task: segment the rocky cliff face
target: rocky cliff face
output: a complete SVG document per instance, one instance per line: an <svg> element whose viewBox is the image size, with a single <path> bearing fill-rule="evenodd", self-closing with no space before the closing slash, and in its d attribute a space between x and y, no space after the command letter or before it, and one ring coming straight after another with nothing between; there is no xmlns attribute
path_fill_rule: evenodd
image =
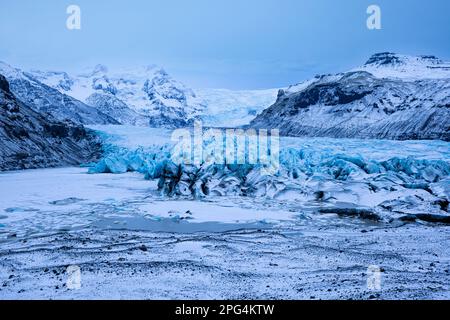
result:
<svg viewBox="0 0 450 320"><path fill-rule="evenodd" d="M93 134L82 126L69 121L63 122L57 120L50 116L45 116L37 112L17 99L11 91L9 84L4 76L0 74L0 170L12 170L70 165L75 165L96 159L100 151L100 146Z"/></svg>
<svg viewBox="0 0 450 320"><path fill-rule="evenodd" d="M304 83L293 86L285 91L281 90L275 103L255 118L249 126L258 128L279 128L282 134L292 136L314 136L356 138L398 139L435 139L450 140L450 66L434 57L408 57L387 53L375 55L362 67L346 73L319 76Z"/></svg>
<svg viewBox="0 0 450 320"><path fill-rule="evenodd" d="M39 113L51 115L54 118L62 121L67 120L80 124L120 124L115 119L106 113L104 113L95 108L84 103L47 85L40 81L31 74L12 67L0 61L0 74L3 74L9 83L11 90L16 97Z"/></svg>

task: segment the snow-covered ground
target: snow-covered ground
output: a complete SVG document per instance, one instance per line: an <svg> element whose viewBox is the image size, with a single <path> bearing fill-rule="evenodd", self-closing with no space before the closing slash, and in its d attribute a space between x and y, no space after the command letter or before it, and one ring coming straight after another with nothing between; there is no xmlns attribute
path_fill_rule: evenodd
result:
<svg viewBox="0 0 450 320"><path fill-rule="evenodd" d="M128 224L137 229L157 228L156 222L168 220L177 223L185 222L198 223L212 222L217 223L268 223L295 219L296 213L282 210L258 210L250 206L239 207L239 203L216 201L205 202L168 200L158 196L156 181L145 181L141 174L136 173L95 175L86 173L87 168L56 168L9 172L0 174L0 191L3 196L0 201L0 235L4 241L12 236L27 237L37 234L74 230L88 228L93 224L107 228L128 228ZM160 231L164 231L163 225Z"/></svg>
<svg viewBox="0 0 450 320"><path fill-rule="evenodd" d="M167 299L174 298L351 299L425 299L450 298L450 278L449 227L443 224L406 221L399 218L413 214L430 212L445 218L445 199L449 199L449 179L450 143L438 141L386 141L378 140L281 138L281 150L293 150L283 165L286 172L277 177L260 178L252 174L255 190L266 190L244 195L236 193L222 197L211 195L199 199L188 196L168 195L158 189L158 179L144 180L144 171L118 174L88 174L88 168L67 168L0 172L0 299L126 298ZM126 161L124 149L132 153L140 146L141 153L151 146L171 143L169 130L116 126L95 126L107 144L121 149L116 161ZM67 269L69 265L79 266L81 273L81 287L75 290L67 286L68 274ZM381 289L371 288L367 283L372 265L380 269ZM298 170L294 175L290 170L293 162ZM273 187L277 192L267 192Z"/></svg>

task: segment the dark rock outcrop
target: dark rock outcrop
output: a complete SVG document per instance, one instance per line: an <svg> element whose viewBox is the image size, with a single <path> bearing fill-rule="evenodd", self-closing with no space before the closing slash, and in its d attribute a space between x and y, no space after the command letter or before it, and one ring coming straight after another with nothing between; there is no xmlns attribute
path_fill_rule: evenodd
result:
<svg viewBox="0 0 450 320"><path fill-rule="evenodd" d="M31 74L12 67L0 61L0 72L7 80L10 86L11 92L19 99L34 110L42 114L46 113L50 115L54 118L61 121L69 120L78 124L88 125L89 124L120 124L113 117L103 112L55 89L41 82Z"/></svg>
<svg viewBox="0 0 450 320"><path fill-rule="evenodd" d="M63 122L55 119L51 116L41 114L17 99L11 91L9 84L4 76L0 74L0 170L9 170L75 165L96 159L100 151L100 145L93 133L82 126L68 121Z"/></svg>
<svg viewBox="0 0 450 320"><path fill-rule="evenodd" d="M435 57L422 57L412 58L388 53L376 54L359 70L333 75L324 75L279 93L277 101L272 106L265 110L250 123L250 127L259 128L279 128L282 135L293 136L308 136L342 138L366 138L402 140L433 139L450 140L450 74L443 63ZM431 70L439 70L439 77L436 72Z"/></svg>

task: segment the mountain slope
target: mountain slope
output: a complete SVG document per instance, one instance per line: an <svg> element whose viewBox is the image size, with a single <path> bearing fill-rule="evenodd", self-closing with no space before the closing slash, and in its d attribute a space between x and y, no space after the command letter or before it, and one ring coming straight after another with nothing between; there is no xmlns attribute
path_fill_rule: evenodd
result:
<svg viewBox="0 0 450 320"><path fill-rule="evenodd" d="M279 128L281 134L293 136L317 136L355 138L379 138L403 140L408 139L435 139L450 140L450 69L447 64L433 57L410 57L386 53L375 55L362 67L346 73L319 76L306 82L289 88L285 91L280 90L277 100L272 106L265 110L251 122L250 126L258 128Z"/></svg>
<svg viewBox="0 0 450 320"><path fill-rule="evenodd" d="M47 113L57 119L62 121L67 119L79 124L118 124L118 122L108 115L75 99L69 95L63 94L57 90L46 85L38 80L31 74L12 67L0 61L0 73L4 75L9 82L11 90L16 97L40 113Z"/></svg>
<svg viewBox="0 0 450 320"><path fill-rule="evenodd" d="M64 72L56 72L34 71L30 72L35 78L51 87L110 114L123 124L134 124L143 125L177 127L186 125L199 116L203 107L193 91L171 77L162 69L154 66L111 72L104 65L97 65L94 69L77 75L69 75Z"/></svg>
<svg viewBox="0 0 450 320"><path fill-rule="evenodd" d="M75 165L95 159L101 148L95 137L81 126L68 122L55 121L52 117L41 115L17 99L10 90L9 84L4 76L0 74L0 170L10 170L68 165Z"/></svg>

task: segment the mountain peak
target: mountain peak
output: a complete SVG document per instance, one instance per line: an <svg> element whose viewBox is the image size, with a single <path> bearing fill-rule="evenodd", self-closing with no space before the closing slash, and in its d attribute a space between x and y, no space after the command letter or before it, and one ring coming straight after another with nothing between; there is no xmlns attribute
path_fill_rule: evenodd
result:
<svg viewBox="0 0 450 320"><path fill-rule="evenodd" d="M19 78L22 77L22 73L21 71L2 61L0 61L0 73L7 78L10 77L15 77Z"/></svg>
<svg viewBox="0 0 450 320"><path fill-rule="evenodd" d="M427 55L411 56L398 54L390 52L383 52L381 53L377 53L371 56L364 66L393 67L411 64L418 65L418 64L429 65L437 65L445 63L440 59L433 55Z"/></svg>
<svg viewBox="0 0 450 320"><path fill-rule="evenodd" d="M359 70L366 71L378 78L396 78L413 80L426 79L442 79L450 78L450 63L444 61L432 55L411 56L389 52L383 52L372 55L366 63L362 66L353 70Z"/></svg>
<svg viewBox="0 0 450 320"><path fill-rule="evenodd" d="M405 63L402 61L401 57L395 53L389 52L383 52L381 53L377 53L371 56L368 61L364 64L365 66L372 65L384 66L391 65L396 65Z"/></svg>
<svg viewBox="0 0 450 320"><path fill-rule="evenodd" d="M99 64L97 64L94 68L92 73L93 75L98 74L103 74L108 73L108 69L105 65Z"/></svg>

